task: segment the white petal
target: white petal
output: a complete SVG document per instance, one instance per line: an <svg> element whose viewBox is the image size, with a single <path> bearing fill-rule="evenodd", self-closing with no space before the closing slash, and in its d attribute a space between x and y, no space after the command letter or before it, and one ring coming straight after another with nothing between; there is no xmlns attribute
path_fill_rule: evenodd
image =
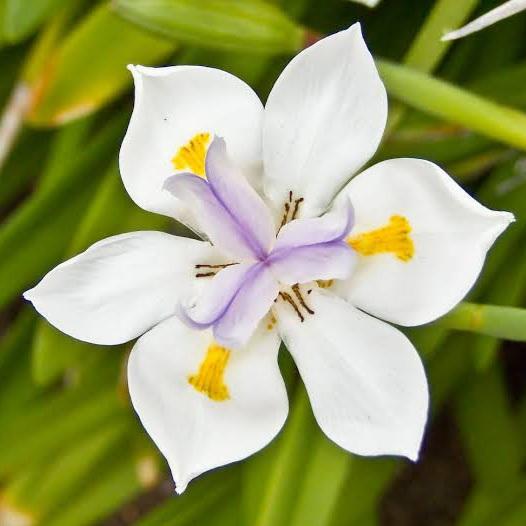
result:
<svg viewBox="0 0 526 526"><path fill-rule="evenodd" d="M307 389L315 417L326 436L347 450L362 455L403 455L413 460L417 458L427 416L428 402L427 382L420 358L407 338L395 328L356 309L341 298L315 288L308 297L308 301L315 314L307 316L302 324L289 304L278 302L276 306L279 331L294 359Z"/></svg>
<svg viewBox="0 0 526 526"><path fill-rule="evenodd" d="M296 198L304 197L300 212L302 216L318 216L325 210L339 189L375 152L384 131L387 113L387 97L373 60L362 37L360 25L355 23L351 28L325 38L303 51L292 60L278 79L269 96L265 112L263 136L263 150L265 170L265 190L277 206L282 206L291 190Z"/></svg>
<svg viewBox="0 0 526 526"><path fill-rule="evenodd" d="M194 228L192 212L163 188L164 181L176 172L171 160L182 146L199 133L217 134L225 139L229 154L245 172L259 171L261 166L261 124L263 108L259 99L250 87L233 75L217 69L195 66L181 66L162 68L150 68L139 66L129 66L135 81L135 105L129 126L120 151L120 170L125 187L134 201L144 209L173 217Z"/></svg>
<svg viewBox="0 0 526 526"><path fill-rule="evenodd" d="M472 198L440 168L432 163L417 159L394 159L377 164L353 179L342 193L350 198L355 210L355 227L351 232L351 236L385 226L392 215L401 215L408 220L412 230L410 236L414 245L414 256L408 261L402 261L390 253L365 256L359 255L355 270L347 282L338 284L338 289L351 303L375 316L402 325L418 325L434 320L447 312L462 300L475 282L481 270L487 252L495 240L514 218L510 213L488 210Z"/></svg>
<svg viewBox="0 0 526 526"><path fill-rule="evenodd" d="M467 24L463 27L457 30L449 32L442 37L442 41L446 41L458 39L483 29L526 9L526 0L510 0L488 12Z"/></svg>
<svg viewBox="0 0 526 526"><path fill-rule="evenodd" d="M58 266L47 274L37 286L23 294L49 322L63 332L80 340L100 344L119 344L133 339L142 334L160 321L174 314L182 297L188 294L194 280L195 264L206 262L214 263L218 261L217 251L207 243L190 239L181 238L159 232L136 232L108 238L95 244L82 253Z"/></svg>
<svg viewBox="0 0 526 526"><path fill-rule="evenodd" d="M174 317L162 323L140 338L131 353L128 366L128 381L132 402L144 426L169 463L178 493L182 493L191 479L212 468L243 459L264 447L280 430L287 416L288 406L286 391L277 363L279 340L275 332L262 327L241 351L232 351L224 372L224 380L231 398L215 402L189 384L188 377L197 371L211 341L210 333L190 330Z"/></svg>
<svg viewBox="0 0 526 526"><path fill-rule="evenodd" d="M367 6L368 7L372 8L377 6L379 4L380 0L351 0L357 3L360 3Z"/></svg>

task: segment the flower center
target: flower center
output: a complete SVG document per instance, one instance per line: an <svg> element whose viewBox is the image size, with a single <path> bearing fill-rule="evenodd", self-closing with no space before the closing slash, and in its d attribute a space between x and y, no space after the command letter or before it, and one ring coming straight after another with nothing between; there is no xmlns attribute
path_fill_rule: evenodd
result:
<svg viewBox="0 0 526 526"><path fill-rule="evenodd" d="M199 368L198 373L188 376L188 381L198 392L202 393L214 401L224 401L230 398L228 387L224 382L224 372L230 356L230 350L215 343L213 343L208 347L206 355Z"/></svg>
<svg viewBox="0 0 526 526"><path fill-rule="evenodd" d="M179 148L176 154L172 159L172 163L175 169L180 170L188 170L196 175L203 177L205 177L205 158L208 144L209 144L211 135L207 132L201 132L192 137L187 143Z"/></svg>
<svg viewBox="0 0 526 526"><path fill-rule="evenodd" d="M409 235L412 229L410 224L406 217L399 215L394 215L390 217L388 224L382 227L347 238L347 242L355 251L364 256L369 256L382 253L391 253L401 261L408 262L414 255L415 250L413 241Z"/></svg>

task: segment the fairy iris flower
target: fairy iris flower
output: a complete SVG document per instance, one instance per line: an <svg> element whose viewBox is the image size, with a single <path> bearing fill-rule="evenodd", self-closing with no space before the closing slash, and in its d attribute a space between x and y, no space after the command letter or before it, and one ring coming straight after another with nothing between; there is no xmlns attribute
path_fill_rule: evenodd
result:
<svg viewBox="0 0 526 526"><path fill-rule="evenodd" d="M135 107L119 158L124 186L137 204L146 209L178 219L203 237L201 241L155 232L133 232L104 240L54 269L25 296L55 327L79 339L100 344L119 344L139 337L129 357L128 376L131 400L145 427L168 461L179 493L191 479L209 469L243 458L265 446L280 431L288 412L286 390L276 363L281 338L295 361L308 392L315 417L326 435L346 450L363 455L395 454L417 459L427 415L429 391L421 361L409 340L397 329L379 319L407 326L424 324L446 313L462 299L476 280L490 245L513 219L509 213L492 211L473 200L438 166L419 159L396 159L379 163L351 178L374 154L386 125L387 101L385 90L357 24L349 29L323 39L294 58L279 77L264 108L252 90L238 78L220 70L194 66L159 68L131 67L136 86Z"/></svg>

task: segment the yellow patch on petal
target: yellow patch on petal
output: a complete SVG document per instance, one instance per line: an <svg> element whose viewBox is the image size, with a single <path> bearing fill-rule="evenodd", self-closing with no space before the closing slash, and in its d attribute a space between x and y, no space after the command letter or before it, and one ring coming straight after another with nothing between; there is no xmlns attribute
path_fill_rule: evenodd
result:
<svg viewBox="0 0 526 526"><path fill-rule="evenodd" d="M404 216L396 215L392 215L388 224L380 228L362 233L348 238L347 242L355 251L364 256L369 256L382 253L391 253L400 260L406 262L410 260L414 255L415 250L413 241L409 235L412 229L408 220Z"/></svg>
<svg viewBox="0 0 526 526"><path fill-rule="evenodd" d="M230 398L228 388L224 382L224 371L230 356L230 350L215 343L213 343L208 347L206 355L199 368L198 373L188 376L188 382L198 391L204 394L214 401L223 401Z"/></svg>
<svg viewBox="0 0 526 526"><path fill-rule="evenodd" d="M329 279L331 280L317 280L317 283L320 288L329 288L333 285L334 281L335 280Z"/></svg>
<svg viewBox="0 0 526 526"><path fill-rule="evenodd" d="M176 154L171 161L176 170L188 170L194 174L203 177L205 176L205 160L207 148L210 141L210 133L206 132L197 134L184 145L179 148Z"/></svg>
<svg viewBox="0 0 526 526"><path fill-rule="evenodd" d="M269 318L267 324L267 330L271 331L274 327L276 325L277 321L274 315L275 314L270 313L269 316Z"/></svg>

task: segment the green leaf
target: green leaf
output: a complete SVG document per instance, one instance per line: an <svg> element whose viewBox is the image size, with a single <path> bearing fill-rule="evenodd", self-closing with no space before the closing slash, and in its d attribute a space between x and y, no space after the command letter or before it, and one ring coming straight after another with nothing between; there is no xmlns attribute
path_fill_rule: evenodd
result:
<svg viewBox="0 0 526 526"><path fill-rule="evenodd" d="M21 41L30 35L49 16L69 0L32 0L29 7L27 0L5 0L3 30L4 38L11 44Z"/></svg>
<svg viewBox="0 0 526 526"><path fill-rule="evenodd" d="M44 522L49 513L56 509L61 507L76 493L93 470L97 468L99 463L107 462L107 457L113 448L123 446L117 442L123 440L130 430L130 422L123 419L116 419L112 425L98 430L88 432L78 440L65 445L64 449L59 456L53 455L44 462L34 464L19 471L2 492L2 501L0 505L0 518L2 510L15 509L22 509L28 514Z"/></svg>
<svg viewBox="0 0 526 526"><path fill-rule="evenodd" d="M516 502L514 507L508 510L504 511L502 516L499 519L500 523L499 526L523 526L526 520L526 504L523 499Z"/></svg>
<svg viewBox="0 0 526 526"><path fill-rule="evenodd" d="M188 65L199 64L204 66L217 68L229 72L243 80L248 84L256 89L260 83L268 74L270 69L275 65L271 55L262 55L258 57L258 60L254 60L254 55L249 52L238 52L232 53L222 50L215 50L192 47L188 47L177 58L177 63L181 65Z"/></svg>
<svg viewBox="0 0 526 526"><path fill-rule="evenodd" d="M482 96L490 98L504 104L521 108L526 108L526 93L522 90L518 90L517 87L526 83L526 63L522 62L492 72L470 84L470 89Z"/></svg>
<svg viewBox="0 0 526 526"><path fill-rule="evenodd" d="M242 51L248 51L252 53L294 53L301 49L305 40L304 30L294 23L277 6L258 0L201 0L197 2L193 0L115 0L115 10L124 17L146 28L175 40L203 47Z"/></svg>
<svg viewBox="0 0 526 526"><path fill-rule="evenodd" d="M521 472L522 449L522 438L519 434L514 421L509 403L508 396L500 368L496 366L477 377L469 384L459 391L456 407L457 418L470 465L477 485L493 489L494 491L505 490L516 482Z"/></svg>
<svg viewBox="0 0 526 526"><path fill-rule="evenodd" d="M475 487L470 496L457 522L458 526L505 526L522 526L526 516L524 502L526 502L526 480L523 479L506 488L504 491L496 491L483 487L481 488ZM517 512L521 513L522 522L506 523L506 520L513 520L513 517L517 515Z"/></svg>
<svg viewBox="0 0 526 526"><path fill-rule="evenodd" d="M48 271L57 264L70 238L78 218L78 210L84 208L89 202L93 186L89 185L81 192L75 194L65 203L61 203L60 208L56 209L51 217L26 237L21 237L16 240L8 240L8 224L0 232L0 239L7 241L4 246L0 240L0 254L10 254L4 259L0 258L0 275L4 285L0 292L0 306L4 306L33 285ZM40 212L35 212L35 218L40 216ZM2 235L5 231L6 235Z"/></svg>
<svg viewBox="0 0 526 526"><path fill-rule="evenodd" d="M61 171L65 164L68 168L67 176L57 176L57 184L46 184L36 190L31 196L2 226L0 233L0 253L4 250L11 249L38 227L42 225L42 218L47 216L72 198L81 194L83 189L97 181L97 177L93 177L93 172L100 171L101 164L107 163L114 154L123 129L123 119L119 118L111 121L74 157L68 156L59 167Z"/></svg>
<svg viewBox="0 0 526 526"><path fill-rule="evenodd" d="M58 10L51 18L42 30L38 34L28 53L23 65L20 77L20 82L25 85L31 86L33 90L33 103L36 103L38 98L45 87L44 81L47 77L43 74L46 68L50 67L52 58L56 53L60 43L64 38L68 31L81 15L80 10L82 3L86 0L74 0L64 5L62 9Z"/></svg>
<svg viewBox="0 0 526 526"><path fill-rule="evenodd" d="M13 203L28 189L30 185L38 176L48 154L50 138L51 133L40 130L24 129L18 138L5 163L0 168L0 178L2 181L2 190L0 193L0 208L4 211L8 210Z"/></svg>
<svg viewBox="0 0 526 526"><path fill-rule="evenodd" d="M4 377L6 369L15 361L19 360L24 349L30 340L34 326L35 318L34 312L30 309L24 309L15 320L11 321L10 326L0 341L0 370Z"/></svg>
<svg viewBox="0 0 526 526"><path fill-rule="evenodd" d="M37 491L31 495L32 504L40 514L47 515L54 509L61 507L63 503L68 501L92 470L97 467L107 454L113 454L116 448L122 446L121 441L131 434L132 428L129 418L117 418L109 425L88 433L77 441L72 441L70 446L58 458L54 459L45 476L40 478L40 483Z"/></svg>
<svg viewBox="0 0 526 526"><path fill-rule="evenodd" d="M218 505L211 517L203 517L206 521L207 526L243 526L239 521L239 511L236 505L228 500L226 500Z"/></svg>
<svg viewBox="0 0 526 526"><path fill-rule="evenodd" d="M466 348L469 348L470 340L470 336L465 334L460 333L449 336L442 344L438 352L435 352L426 367L428 379L433 394L430 400L434 411L437 411L455 392L463 383L468 375L472 374L472 365L471 360Z"/></svg>
<svg viewBox="0 0 526 526"><path fill-rule="evenodd" d="M39 180L39 190L45 189L59 183L62 179L66 179L70 175L71 171L72 162L86 146L86 144L89 140L89 133L93 126L93 121L92 117L87 117L73 122L63 127L57 131L52 143L52 147Z"/></svg>
<svg viewBox="0 0 526 526"><path fill-rule="evenodd" d="M244 480L245 502L244 510L245 518L244 523L256 526L277 526L288 525L294 501L298 493L298 482L301 480L305 461L309 454L311 441L317 426L314 420L306 392L302 385L298 388L287 424L276 442L259 454L247 464Z"/></svg>
<svg viewBox="0 0 526 526"><path fill-rule="evenodd" d="M73 29L40 72L40 76L35 83L38 89L33 108L28 117L31 123L38 125L58 125L92 112L116 97L131 84L131 76L126 69L126 64L133 63L151 65L168 56L175 49L175 45L163 38L158 38L127 22L112 12L107 5L102 5L94 10Z"/></svg>
<svg viewBox="0 0 526 526"><path fill-rule="evenodd" d="M298 497L295 501L291 519L288 524L292 526L326 526L330 525L335 513L335 508L347 477L352 468L353 458L350 453L340 448L332 442L318 429L308 457L305 462L299 489Z"/></svg>
<svg viewBox="0 0 526 526"><path fill-rule="evenodd" d="M51 454L60 451L66 443L76 439L97 426L106 425L123 412L123 408L117 397L115 390L106 388L98 390L85 398L77 393L64 395L52 398L48 401L41 401L33 406L24 416L11 422L0 431L0 472L2 476L9 474L27 464L44 460Z"/></svg>
<svg viewBox="0 0 526 526"><path fill-rule="evenodd" d="M17 414L25 405L34 401L40 390L33 384L30 372L30 355L29 351L34 330L36 317L32 308L25 308L11 323L0 343L0 374L2 378L0 393L0 426L5 425L4 422L10 420L12 416Z"/></svg>
<svg viewBox="0 0 526 526"><path fill-rule="evenodd" d="M90 526L97 523L143 491L150 488L152 482L156 483L158 471L157 457L149 451L139 451L129 442L123 444L101 463L99 470L86 479L81 490L73 498L65 499L52 515L46 519L46 526ZM148 471L155 469L155 479L145 475L144 468L148 463Z"/></svg>
<svg viewBox="0 0 526 526"><path fill-rule="evenodd" d="M490 170L496 166L502 161L509 159L511 153L499 145L493 146L489 148L482 152L470 156L464 159L452 163L447 166L447 171L456 179L467 182L473 181L481 178Z"/></svg>
<svg viewBox="0 0 526 526"><path fill-rule="evenodd" d="M331 526L338 526L363 525L364 517L374 514L374 510L380 504L380 500L388 486L400 470L402 463L394 458L375 458L353 457L350 465L350 469L343 489L340 493L338 502L334 510Z"/></svg>
<svg viewBox="0 0 526 526"><path fill-rule="evenodd" d="M404 332L409 338L425 362L429 361L435 354L447 337L448 330L444 327L432 324L431 325L416 327L405 328Z"/></svg>
<svg viewBox="0 0 526 526"><path fill-rule="evenodd" d="M78 212L86 207L100 178L102 169L118 147L118 142L122 134L123 122L119 119L109 122L75 158L68 160L69 168L68 176L61 177L60 184L45 185L42 191L38 190L16 210L0 228L0 279L4 285L0 288L0 305L4 305L41 277L63 256L80 217Z"/></svg>
<svg viewBox="0 0 526 526"><path fill-rule="evenodd" d="M375 162L400 157L414 157L429 160L436 163L444 164L464 161L467 157L487 152L488 148L495 146L488 139L472 133L466 133L465 129L439 122L434 119L429 119L425 122L410 124L404 123L389 136L375 157ZM404 112L398 113L401 117Z"/></svg>
<svg viewBox="0 0 526 526"><path fill-rule="evenodd" d="M0 0L0 46L1 48L5 41L4 27L5 25L5 19L7 0Z"/></svg>
<svg viewBox="0 0 526 526"><path fill-rule="evenodd" d="M516 110L498 104L473 94L468 91L438 79L401 65L386 61L380 59L377 64L389 94L393 97L412 107L450 122L455 123L499 141L526 150L526 115Z"/></svg>
<svg viewBox="0 0 526 526"><path fill-rule="evenodd" d="M227 467L205 475L192 482L182 495L168 500L138 522L135 526L192 526L198 524L209 524L215 514L218 507L220 508L222 503L232 506L239 485L240 465Z"/></svg>
<svg viewBox="0 0 526 526"><path fill-rule="evenodd" d="M522 37L524 32L524 15L517 15L484 30L459 41L456 41L455 52L450 58L444 72L450 78L454 77L460 82L465 82L481 76L510 64L523 57ZM482 7L477 14L481 14L489 9L492 3L487 1L480 1Z"/></svg>
<svg viewBox="0 0 526 526"><path fill-rule="evenodd" d="M42 319L40 318L33 342L32 357L32 373L34 381L40 385L48 385L57 379L75 364L80 363L88 356L93 353L102 352L105 348L77 340L70 337L61 332Z"/></svg>
<svg viewBox="0 0 526 526"><path fill-rule="evenodd" d="M116 388L116 382L122 370L122 353L109 350L104 354L93 353L75 377L70 377L67 389L55 390L50 393L41 389L36 393L27 360L17 360L22 374L17 375L21 381L26 381L34 389L30 400L24 392L31 390L26 386L20 393L7 388L4 381L0 394L14 400L15 406L2 404L0 415L0 478L22 467L45 460L48 456L62 450L65 444L108 420L118 417L127 411ZM22 356L28 357L28 346ZM14 376L10 373L10 381Z"/></svg>
<svg viewBox="0 0 526 526"><path fill-rule="evenodd" d="M97 241L110 236L127 232L142 230L163 230L171 226L172 233L179 235L190 233L183 226L164 216L148 212L138 207L131 199L125 189L115 162L110 167L97 191L95 196L86 212L80 225L73 238L72 243L68 250L67 256L73 256L84 250Z"/></svg>
<svg viewBox="0 0 526 526"><path fill-rule="evenodd" d="M478 2L478 0L437 0L417 34L403 60L404 64L413 69L428 73L432 72L440 63L445 54L453 43L449 41L442 43L441 38L446 28L463 24ZM386 136L390 135L393 130L399 125L406 113L406 108L398 104L390 106Z"/></svg>

